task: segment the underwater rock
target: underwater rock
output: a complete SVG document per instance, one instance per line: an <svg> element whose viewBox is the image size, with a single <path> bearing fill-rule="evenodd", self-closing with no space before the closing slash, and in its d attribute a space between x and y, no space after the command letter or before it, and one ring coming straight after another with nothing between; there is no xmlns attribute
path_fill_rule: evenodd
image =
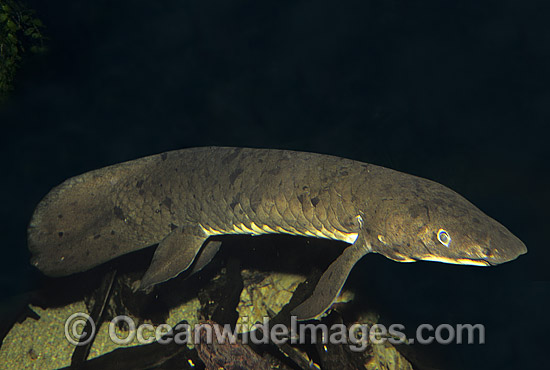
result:
<svg viewBox="0 0 550 370"><path fill-rule="evenodd" d="M121 368L121 363L127 365L124 369L140 368L157 369L200 369L204 368L247 369L277 368L282 369L361 369L412 370L411 365L389 344L367 346L363 352L351 352L346 344L321 346L286 344L278 347L273 344L257 346L237 342L233 344L201 344L194 349L193 344L173 346L154 343L145 345L138 342L136 338L124 346L113 342L109 336L107 321L99 327L87 361L81 364L80 369L108 369ZM205 320L212 325L229 324L232 328L236 323L241 324L239 332L247 331L250 326L266 317L270 317L273 323L286 321L276 319L285 315L310 294L320 274L309 273L307 277L296 273L300 269L300 259L287 263L285 272L264 270L241 269L237 261L226 260L218 269L202 275L202 280L188 281L173 281L155 291L152 300L147 301L148 305L156 301L162 312L157 312L157 317L168 317L163 321L172 327L184 321L192 327ZM75 347L66 340L64 333L65 320L75 312L89 313L84 301L91 302L88 298L59 308L30 307L40 316L39 320L27 319L21 324L15 324L6 337L0 352L0 362L5 369L59 369L69 366ZM137 323L157 324L157 320L140 316L139 306L146 301L125 302L130 294L125 287L131 286L131 279L122 283L120 279L127 279L123 274L113 284L119 290L112 293L107 320L116 314L127 314ZM345 325L350 325L357 320L346 319L347 309L340 315L337 307L333 311ZM126 328L115 326L115 333L120 338L135 334ZM175 292L189 290L185 284L192 285L197 291L180 298ZM345 289L338 301L349 302L354 296ZM323 323L330 323L335 314L323 318ZM362 316L362 320L371 323L376 319ZM351 304L339 303L345 307Z"/></svg>

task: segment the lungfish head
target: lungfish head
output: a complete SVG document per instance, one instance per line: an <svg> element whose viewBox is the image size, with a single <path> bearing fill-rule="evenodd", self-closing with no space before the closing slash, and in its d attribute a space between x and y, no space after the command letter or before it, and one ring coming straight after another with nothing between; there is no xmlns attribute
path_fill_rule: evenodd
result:
<svg viewBox="0 0 550 370"><path fill-rule="evenodd" d="M463 197L445 186L431 181L407 175L401 174L405 176L400 183L393 182L387 198L378 205L378 225L371 230L372 247L374 252L380 253L391 259L402 262L425 261L434 261L457 264L488 266L510 261L527 252L526 246L504 226L484 213Z"/></svg>

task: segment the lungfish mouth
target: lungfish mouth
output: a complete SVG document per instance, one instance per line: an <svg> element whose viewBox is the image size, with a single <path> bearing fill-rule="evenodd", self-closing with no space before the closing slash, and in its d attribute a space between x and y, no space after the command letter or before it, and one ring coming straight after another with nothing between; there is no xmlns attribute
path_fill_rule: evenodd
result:
<svg viewBox="0 0 550 370"><path fill-rule="evenodd" d="M430 255L426 255L419 258L419 260L426 261L432 261L452 264L465 265L486 266L490 266L492 265L488 260L482 259L453 258Z"/></svg>
<svg viewBox="0 0 550 370"><path fill-rule="evenodd" d="M393 250L390 254L386 251L383 255L395 261L400 262L430 261L461 265L488 266L496 265L496 263L492 263L485 259L454 258L438 256L430 254L427 254L420 257L409 257Z"/></svg>

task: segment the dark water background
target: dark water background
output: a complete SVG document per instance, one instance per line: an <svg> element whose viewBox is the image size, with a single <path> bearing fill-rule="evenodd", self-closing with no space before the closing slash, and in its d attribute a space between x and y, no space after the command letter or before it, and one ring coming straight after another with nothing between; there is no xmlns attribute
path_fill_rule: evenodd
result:
<svg viewBox="0 0 550 370"><path fill-rule="evenodd" d="M529 247L529 253L515 262L492 268L465 267L434 263L398 264L375 255L364 258L351 275L356 286L362 281L387 322L398 322L413 326L422 323L484 323L487 331L486 345L439 346L433 350L443 353L450 369L540 369L550 328L548 321L550 288L548 207L550 195L548 127L550 123L550 4L546 1L296 1L74 1L28 1L47 26L50 53L27 61L20 72L12 98L0 111L2 160L0 289L2 301L35 288L39 273L29 266L24 231L34 207L50 188L71 176L110 164L168 150L205 145L220 145L295 149L331 154L382 165L438 181L461 193L516 234Z"/></svg>

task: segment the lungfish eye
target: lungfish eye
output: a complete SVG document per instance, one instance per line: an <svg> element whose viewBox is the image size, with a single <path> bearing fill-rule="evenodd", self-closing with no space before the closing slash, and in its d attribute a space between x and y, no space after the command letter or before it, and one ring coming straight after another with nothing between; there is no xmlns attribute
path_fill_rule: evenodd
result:
<svg viewBox="0 0 550 370"><path fill-rule="evenodd" d="M448 247L451 241L451 238L447 231L443 229L439 229L438 234L437 232L437 237L439 241L440 242L444 245Z"/></svg>

